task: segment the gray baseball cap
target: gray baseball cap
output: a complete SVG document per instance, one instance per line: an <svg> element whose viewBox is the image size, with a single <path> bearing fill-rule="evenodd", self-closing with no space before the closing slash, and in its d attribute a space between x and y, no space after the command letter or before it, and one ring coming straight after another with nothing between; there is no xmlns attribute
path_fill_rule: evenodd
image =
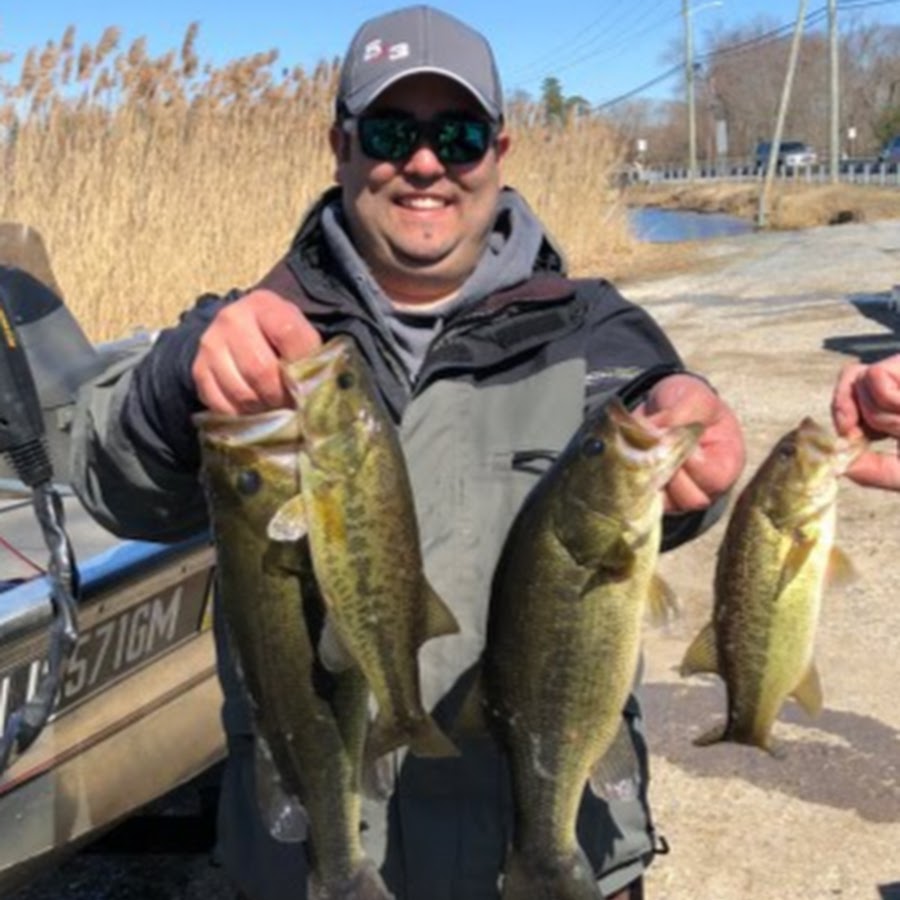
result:
<svg viewBox="0 0 900 900"><path fill-rule="evenodd" d="M385 89L406 76L418 73L436 73L457 81L478 100L493 121L500 121L503 113L502 90L496 63L489 43L482 35L454 17L430 6L418 5L399 9L365 22L354 35L342 64L337 99L338 114L357 115L367 108Z"/></svg>

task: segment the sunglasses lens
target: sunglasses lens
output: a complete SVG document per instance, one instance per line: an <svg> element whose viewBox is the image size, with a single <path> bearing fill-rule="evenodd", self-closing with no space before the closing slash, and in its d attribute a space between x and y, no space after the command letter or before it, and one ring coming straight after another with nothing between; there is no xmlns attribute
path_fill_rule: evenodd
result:
<svg viewBox="0 0 900 900"><path fill-rule="evenodd" d="M490 125L482 120L460 118L438 120L435 127L434 148L439 159L445 163L470 163L481 159L487 151L490 143Z"/></svg>
<svg viewBox="0 0 900 900"><path fill-rule="evenodd" d="M372 159L396 162L407 158L412 152L419 138L418 124L415 119L400 117L361 117L358 121L358 133L363 152Z"/></svg>
<svg viewBox="0 0 900 900"><path fill-rule="evenodd" d="M483 158L490 145L492 133L490 124L482 120L466 117L440 117L429 122L421 122L408 116L363 116L358 119L358 135L363 152L372 159L383 161L399 162L409 158L419 144L423 137L440 160L446 164L463 164L475 162Z"/></svg>

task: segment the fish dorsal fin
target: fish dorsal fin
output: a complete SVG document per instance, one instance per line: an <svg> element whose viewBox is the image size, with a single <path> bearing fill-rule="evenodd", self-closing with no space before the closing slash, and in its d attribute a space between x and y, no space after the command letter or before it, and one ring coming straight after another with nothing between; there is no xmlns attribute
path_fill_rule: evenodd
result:
<svg viewBox="0 0 900 900"><path fill-rule="evenodd" d="M791 693L804 710L812 717L818 716L823 707L823 697L819 675L815 663L811 662L804 676Z"/></svg>
<svg viewBox="0 0 900 900"><path fill-rule="evenodd" d="M302 494L298 493L285 502L274 514L267 527L267 535L270 540L281 542L292 542L300 540L306 536L308 528L306 506Z"/></svg>
<svg viewBox="0 0 900 900"><path fill-rule="evenodd" d="M426 614L426 624L425 639L446 635L459 633L460 629L458 622L452 611L426 580L423 577L423 597Z"/></svg>
<svg viewBox="0 0 900 900"><path fill-rule="evenodd" d="M650 583L647 605L647 618L650 625L654 627L661 627L669 624L680 617L681 611L677 596L672 588L659 574L655 573Z"/></svg>
<svg viewBox="0 0 900 900"><path fill-rule="evenodd" d="M698 673L719 673L719 665L715 631L712 622L706 624L693 641L686 652L679 670L682 677Z"/></svg>
<svg viewBox="0 0 900 900"><path fill-rule="evenodd" d="M597 796L608 801L628 801L637 798L641 778L640 765L634 747L633 741L623 718L610 746L594 765L590 774L589 781L592 792Z"/></svg>

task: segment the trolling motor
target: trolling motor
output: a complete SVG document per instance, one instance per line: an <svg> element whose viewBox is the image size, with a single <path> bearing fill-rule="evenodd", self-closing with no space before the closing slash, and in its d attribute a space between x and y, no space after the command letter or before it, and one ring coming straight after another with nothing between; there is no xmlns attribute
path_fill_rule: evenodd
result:
<svg viewBox="0 0 900 900"><path fill-rule="evenodd" d="M20 339L19 326L24 322L20 302L24 292L39 299L60 301L45 285L22 270L0 266L0 452L8 459L20 480L30 489L34 510L50 555L48 570L53 617L50 627L46 667L33 696L10 716L0 742L0 773L37 738L52 712L66 667L77 641L77 603L78 579L71 543L65 530L62 500L53 483L53 468L47 448L43 414L28 358Z"/></svg>

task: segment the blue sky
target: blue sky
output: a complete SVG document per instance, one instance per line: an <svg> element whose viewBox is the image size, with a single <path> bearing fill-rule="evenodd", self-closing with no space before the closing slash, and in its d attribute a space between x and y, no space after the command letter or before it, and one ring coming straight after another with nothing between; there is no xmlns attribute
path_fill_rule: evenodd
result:
<svg viewBox="0 0 900 900"><path fill-rule="evenodd" d="M114 5L107 1L20 0L0 7L0 53L15 53L14 62L0 69L0 78L15 82L26 49L60 39L68 24L76 27L76 45L96 43L105 27L113 24L121 29L123 50L137 37L145 37L152 55L178 48L190 21L201 23L197 47L201 59L215 64L260 51L278 48L280 65L313 67L317 61L341 55L359 22L401 4L390 0L338 0L332 3L287 3L282 0L254 0L249 4L218 0L172 0ZM671 67L673 48L683 47L684 29L680 0L530 0L442 0L437 5L480 29L493 42L506 92L519 88L537 96L544 76L559 77L566 95L581 95L594 105L604 103L647 83ZM696 52L702 52L707 32L717 27L732 28L765 17L771 25L791 25L799 9L795 0L690 0ZM900 24L900 0L838 0L841 25L855 20ZM672 78L644 91L641 96L663 98L674 96L678 82ZM807 0L808 14L824 8L828 0Z"/></svg>

